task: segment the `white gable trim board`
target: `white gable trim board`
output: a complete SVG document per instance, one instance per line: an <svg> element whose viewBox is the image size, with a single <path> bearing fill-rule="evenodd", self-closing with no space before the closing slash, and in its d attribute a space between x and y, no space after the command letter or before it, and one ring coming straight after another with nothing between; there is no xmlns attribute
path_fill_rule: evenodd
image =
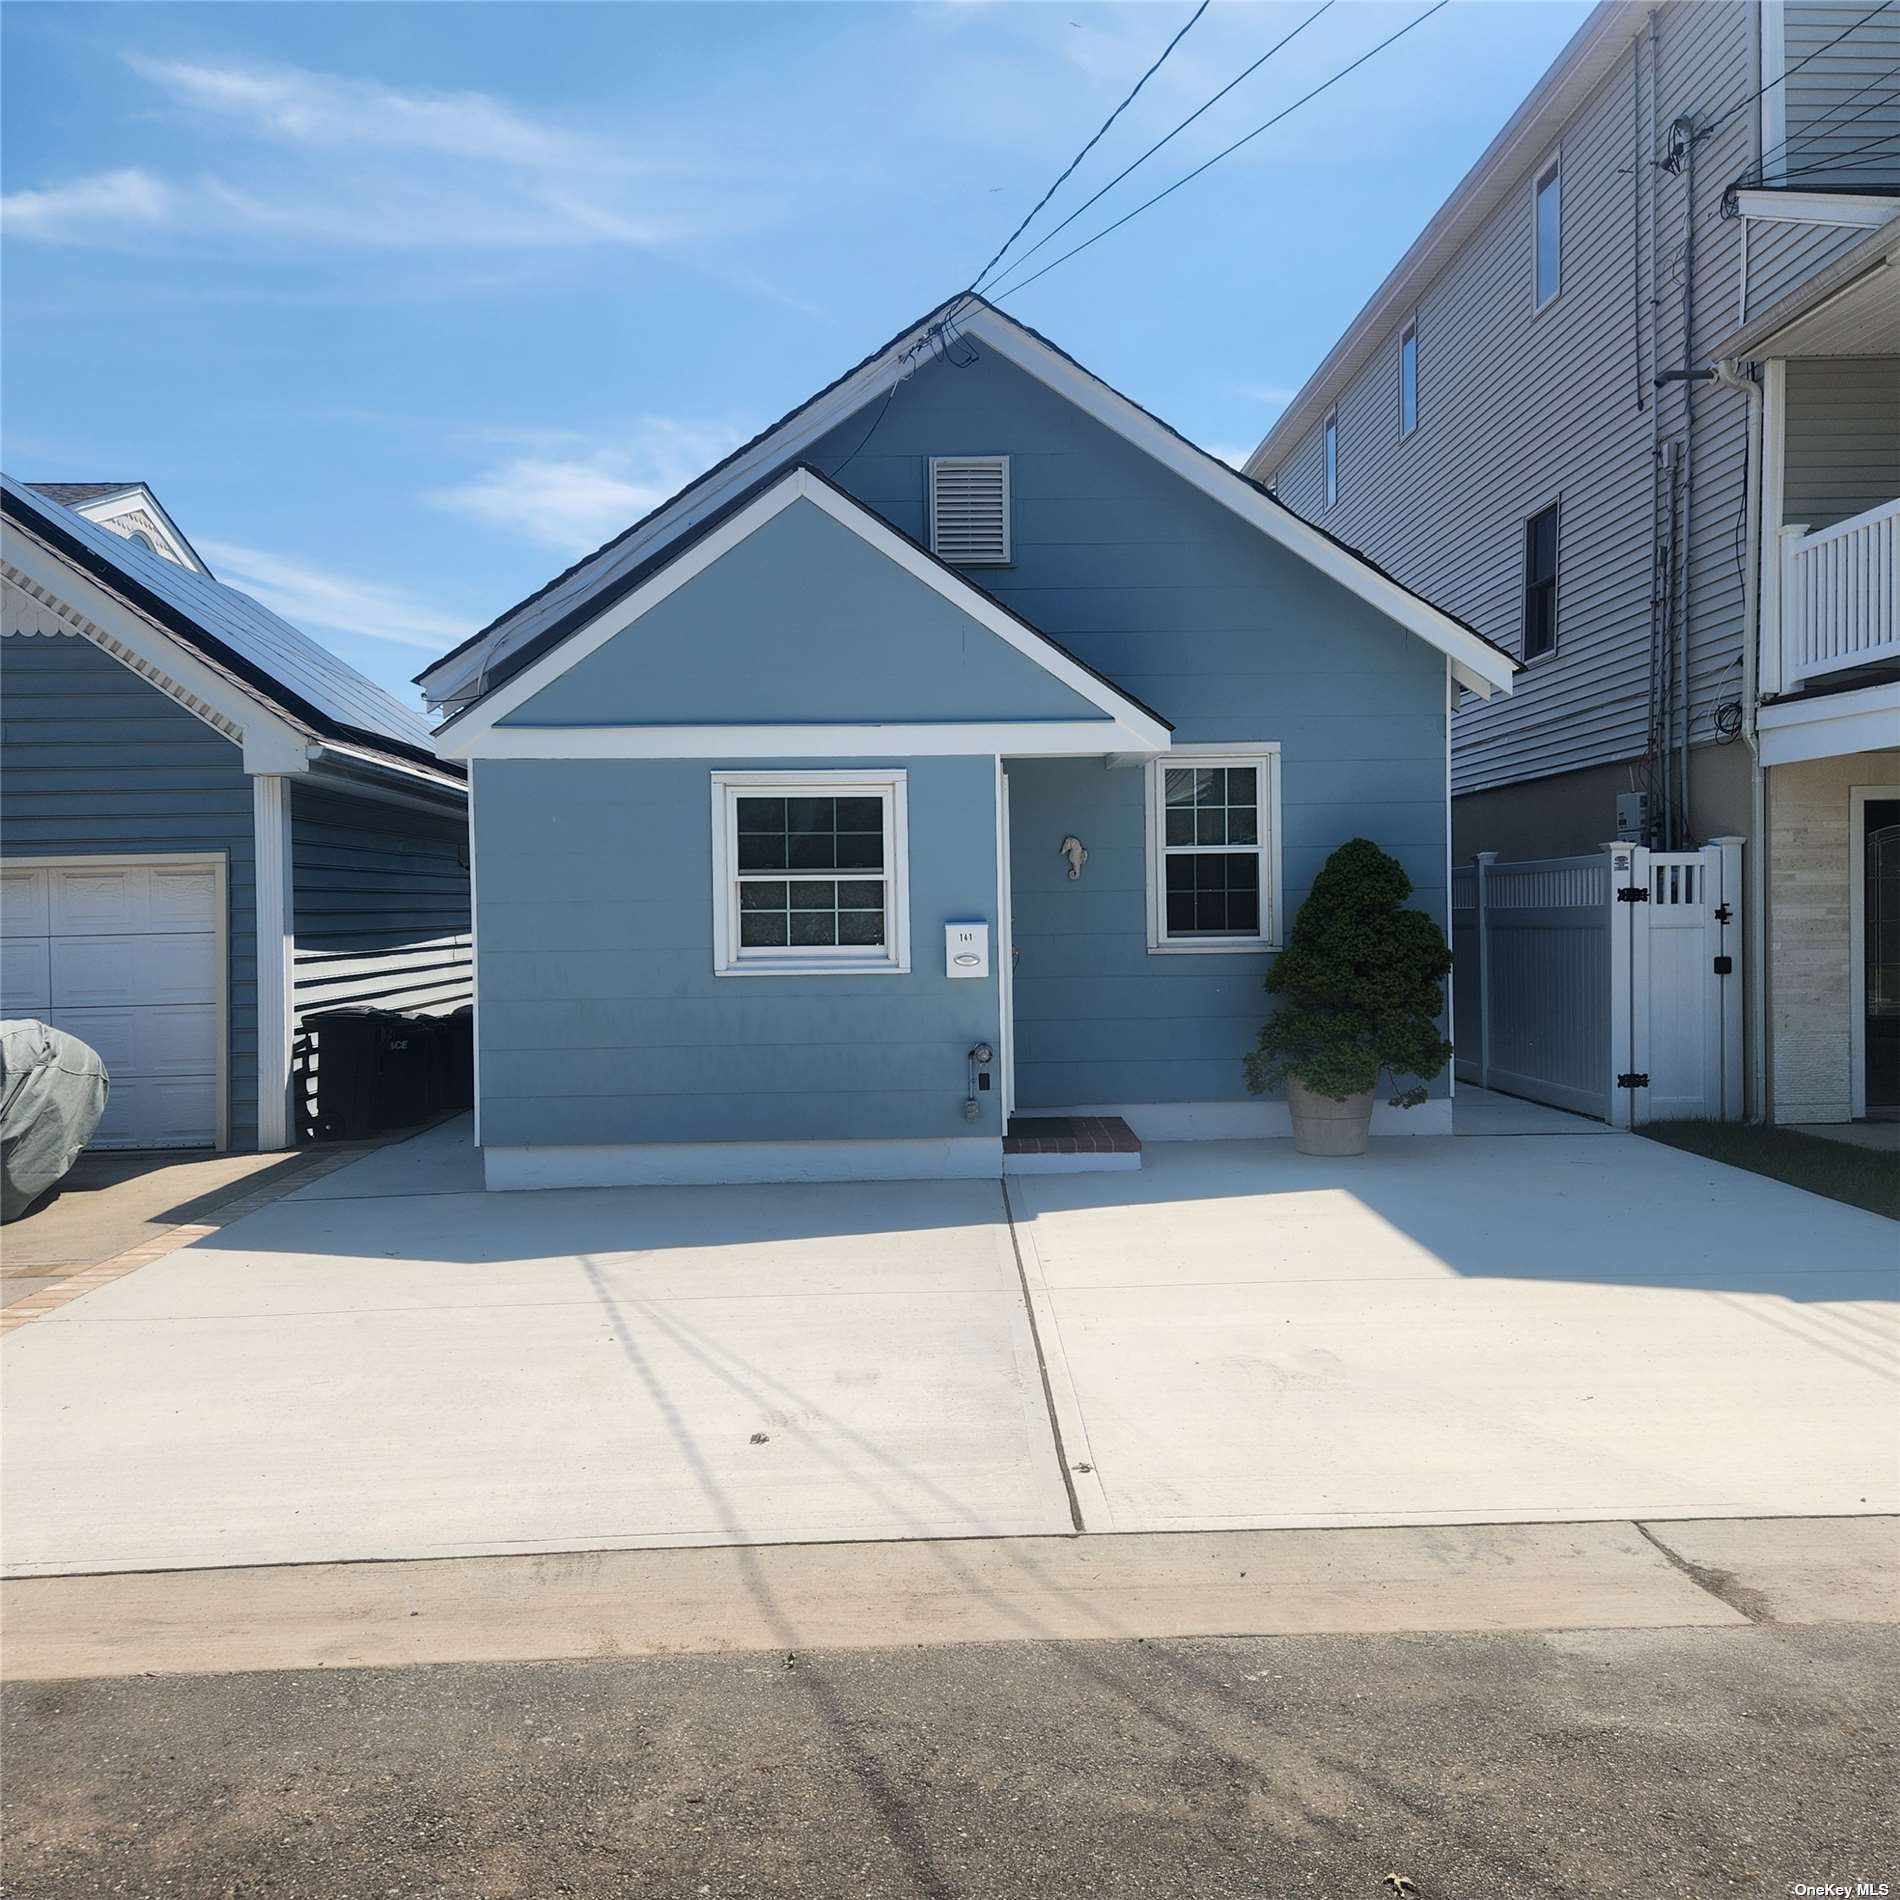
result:
<svg viewBox="0 0 1900 1900"><path fill-rule="evenodd" d="M157 853L12 856L0 861L0 965L4 965L4 1014L32 1017L74 1034L101 1053L112 1079L106 1112L93 1148L229 1147L227 867L223 853Z"/></svg>
<svg viewBox="0 0 1900 1900"><path fill-rule="evenodd" d="M1483 697L1510 688L1517 666L1508 656L1266 496L1224 463L1198 449L1042 339L979 301L957 317L958 325L1212 498L1449 657L1459 684ZM488 705L512 680L484 698L469 699L484 674L520 644L736 498L777 465L795 459L824 434L914 372L919 352L942 320L936 312L868 364L788 418L725 468L689 490L642 528L593 557L468 649L440 662L420 676L425 692L438 706L465 699L471 707ZM556 653L592 631L592 624L555 649Z"/></svg>
<svg viewBox="0 0 1900 1900"><path fill-rule="evenodd" d="M795 468L638 587L446 724L437 745L447 758L630 757L805 757L1008 752L1092 755L1120 749L1165 750L1170 740L1166 726L909 542L886 523L806 469ZM1099 720L943 724L581 727L500 725L554 681L616 637L791 505L807 500L1101 711Z"/></svg>

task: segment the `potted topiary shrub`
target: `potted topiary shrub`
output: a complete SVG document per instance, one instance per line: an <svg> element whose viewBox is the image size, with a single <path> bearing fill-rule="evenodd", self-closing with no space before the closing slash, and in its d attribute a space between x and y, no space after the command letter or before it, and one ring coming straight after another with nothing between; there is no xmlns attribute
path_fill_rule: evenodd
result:
<svg viewBox="0 0 1900 1900"><path fill-rule="evenodd" d="M1442 984L1452 957L1435 920L1404 905L1413 888L1401 864L1370 841L1359 837L1340 846L1324 864L1296 918L1286 948L1273 962L1264 984L1281 1004L1260 1030L1256 1050L1245 1059L1248 1087L1257 1094L1285 1082L1297 1150L1308 1155L1351 1155L1365 1151L1373 1096L1382 1073L1394 1078L1393 1105L1411 1107L1427 1099L1424 1083L1440 1074L1453 1051L1436 1027L1444 1006ZM1408 1089L1396 1087L1400 1075L1418 1078Z"/></svg>

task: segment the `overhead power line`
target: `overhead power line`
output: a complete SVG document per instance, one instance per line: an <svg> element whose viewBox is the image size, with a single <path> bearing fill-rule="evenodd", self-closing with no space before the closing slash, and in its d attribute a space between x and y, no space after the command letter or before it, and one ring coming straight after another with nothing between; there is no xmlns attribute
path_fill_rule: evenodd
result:
<svg viewBox="0 0 1900 1900"><path fill-rule="evenodd" d="M1116 121L1207 10L1210 0L1202 0L1192 16L1172 37L1159 55L1052 184L973 280L969 288L972 292L990 273L1028 226Z"/></svg>
<svg viewBox="0 0 1900 1900"><path fill-rule="evenodd" d="M1335 4L1337 0L1323 0L1318 7L1272 47L1143 152L1105 185L1068 214L1019 256L1011 268L1018 268L1129 175L1249 77Z"/></svg>
<svg viewBox="0 0 1900 1900"><path fill-rule="evenodd" d="M1413 30L1446 6L1450 0L1436 0L1432 6L1282 110L1162 190L1028 276L987 294L993 302L1017 293L1132 220L1289 116Z"/></svg>
<svg viewBox="0 0 1900 1900"><path fill-rule="evenodd" d="M1697 136L1710 136L1727 124L1736 114L1754 103L1812 61L1841 43L1861 27L1894 4L1896 0L1882 1L1827 42L1787 67L1773 80L1738 101L1720 115Z"/></svg>

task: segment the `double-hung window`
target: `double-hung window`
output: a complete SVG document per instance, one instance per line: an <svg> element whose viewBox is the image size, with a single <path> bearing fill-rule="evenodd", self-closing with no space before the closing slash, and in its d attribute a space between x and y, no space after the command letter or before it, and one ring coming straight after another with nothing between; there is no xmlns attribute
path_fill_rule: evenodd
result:
<svg viewBox="0 0 1900 1900"><path fill-rule="evenodd" d="M1278 745L1180 746L1146 767L1149 839L1149 948L1157 952L1231 952L1272 948L1279 942L1278 795Z"/></svg>
<svg viewBox="0 0 1900 1900"><path fill-rule="evenodd" d="M713 774L715 973L723 975L903 972L909 968L905 775L898 771Z"/></svg>
<svg viewBox="0 0 1900 1900"><path fill-rule="evenodd" d="M1524 529L1524 546L1522 658L1528 662L1555 651L1557 635L1557 584L1560 509L1555 502L1527 520Z"/></svg>

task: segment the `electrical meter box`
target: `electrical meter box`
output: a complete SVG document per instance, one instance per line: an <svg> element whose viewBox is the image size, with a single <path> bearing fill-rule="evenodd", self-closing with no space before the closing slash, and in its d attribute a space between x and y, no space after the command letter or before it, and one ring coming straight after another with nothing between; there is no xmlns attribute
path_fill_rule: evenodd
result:
<svg viewBox="0 0 1900 1900"><path fill-rule="evenodd" d="M1647 792L1629 791L1616 795L1616 840L1646 846L1649 839L1649 801Z"/></svg>
<svg viewBox="0 0 1900 1900"><path fill-rule="evenodd" d="M946 975L950 978L986 978L990 973L989 925L981 922L947 923L945 927Z"/></svg>

